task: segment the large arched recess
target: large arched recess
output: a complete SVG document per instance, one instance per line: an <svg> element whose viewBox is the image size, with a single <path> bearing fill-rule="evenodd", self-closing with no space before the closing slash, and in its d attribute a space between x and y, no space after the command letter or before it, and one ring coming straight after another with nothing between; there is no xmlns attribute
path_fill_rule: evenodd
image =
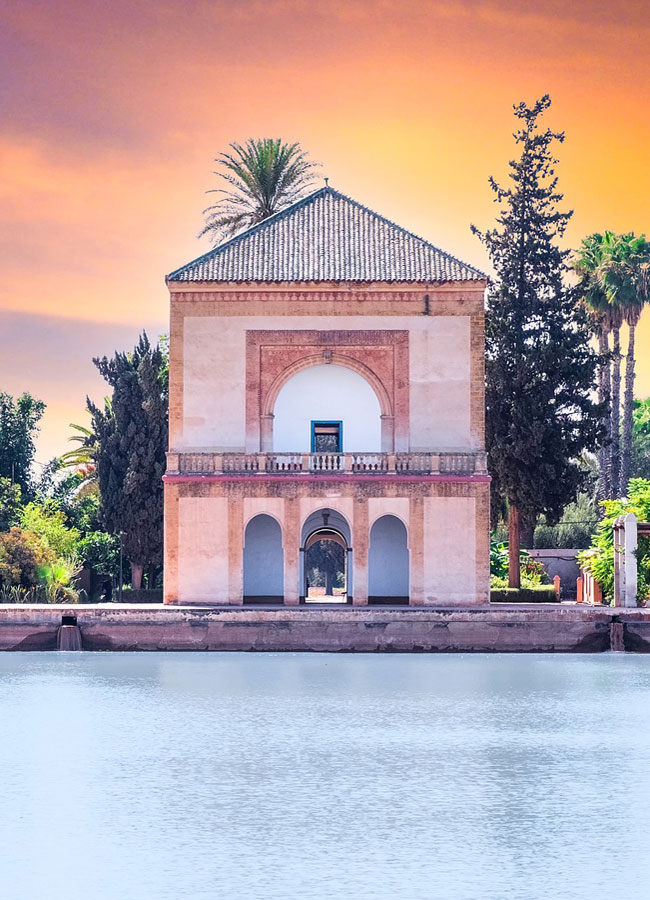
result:
<svg viewBox="0 0 650 900"><path fill-rule="evenodd" d="M392 603L407 604L409 597L409 553L406 528L400 519L392 515L384 515L375 521L371 529L368 562L368 591L370 603L387 604Z"/></svg>
<svg viewBox="0 0 650 900"><path fill-rule="evenodd" d="M273 411L273 452L311 452L311 422L340 422L342 429L342 452L382 452L382 408L376 388L361 374L348 366L322 363L299 369L284 383L278 392Z"/></svg>
<svg viewBox="0 0 650 900"><path fill-rule="evenodd" d="M284 567L281 525L272 517L266 514L260 514L252 518L248 523L245 530L243 558L243 594L245 603L284 603Z"/></svg>

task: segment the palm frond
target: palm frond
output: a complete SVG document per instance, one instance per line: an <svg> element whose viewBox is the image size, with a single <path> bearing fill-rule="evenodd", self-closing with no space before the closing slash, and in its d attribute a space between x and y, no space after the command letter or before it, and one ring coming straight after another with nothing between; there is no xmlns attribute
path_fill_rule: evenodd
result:
<svg viewBox="0 0 650 900"><path fill-rule="evenodd" d="M207 192L219 194L219 200L205 209L206 223L199 236L210 234L215 242L229 238L239 231L257 224L302 198L313 183L318 164L309 160L299 143L287 143L279 139L249 139L242 144L232 141L227 152L222 152L215 160L218 166L214 173L226 183L230 189L214 188Z"/></svg>

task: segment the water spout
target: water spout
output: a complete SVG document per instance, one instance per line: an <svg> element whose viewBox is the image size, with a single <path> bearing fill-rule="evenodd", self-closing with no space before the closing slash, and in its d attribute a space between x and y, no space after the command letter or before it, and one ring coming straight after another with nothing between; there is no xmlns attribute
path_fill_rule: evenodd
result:
<svg viewBox="0 0 650 900"><path fill-rule="evenodd" d="M57 650L64 651L82 651L82 642L81 631L78 625L76 616L70 615L63 615L61 623L57 631Z"/></svg>
<svg viewBox="0 0 650 900"><path fill-rule="evenodd" d="M624 637L624 626L622 622L618 621L612 621L610 624L610 650L616 652L622 652L625 650Z"/></svg>

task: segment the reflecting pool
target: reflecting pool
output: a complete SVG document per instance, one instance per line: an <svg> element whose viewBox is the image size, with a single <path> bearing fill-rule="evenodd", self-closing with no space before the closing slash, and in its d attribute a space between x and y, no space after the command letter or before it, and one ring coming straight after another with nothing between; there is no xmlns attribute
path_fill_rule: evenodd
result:
<svg viewBox="0 0 650 900"><path fill-rule="evenodd" d="M107 654L16 653L0 655L0 894L7 900L223 900L291 900L376 898L498 900L649 898L650 886L650 657L616 654L585 656L533 655Z"/></svg>

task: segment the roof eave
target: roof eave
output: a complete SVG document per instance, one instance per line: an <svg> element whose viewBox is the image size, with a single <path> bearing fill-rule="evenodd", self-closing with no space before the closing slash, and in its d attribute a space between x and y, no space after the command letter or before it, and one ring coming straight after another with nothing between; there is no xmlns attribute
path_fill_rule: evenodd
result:
<svg viewBox="0 0 650 900"><path fill-rule="evenodd" d="M166 283L169 290L174 293L193 291L224 291L245 289L251 291L288 290L358 289L367 291L392 289L397 290L429 290L433 289L483 291L487 287L488 277L484 275L476 278L439 281L342 281L220 281L177 279L166 278Z"/></svg>

